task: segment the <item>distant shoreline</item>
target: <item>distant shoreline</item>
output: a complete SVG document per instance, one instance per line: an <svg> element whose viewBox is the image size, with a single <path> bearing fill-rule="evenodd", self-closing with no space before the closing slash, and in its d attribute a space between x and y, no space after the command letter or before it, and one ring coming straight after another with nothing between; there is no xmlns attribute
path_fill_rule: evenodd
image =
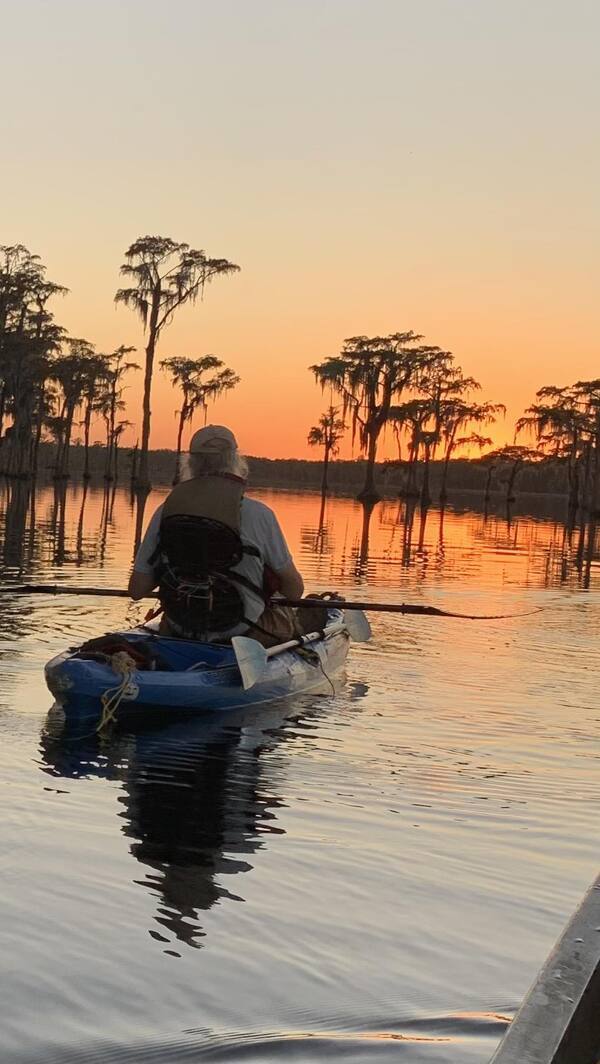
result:
<svg viewBox="0 0 600 1064"><path fill-rule="evenodd" d="M306 459L276 459L248 456L250 487L315 492L320 492L323 466L321 461ZM568 494L567 473L564 465L557 463L552 465L525 465L519 472L515 488L517 495L564 497ZM447 486L448 494L484 495L488 473L488 467L479 461L457 458L450 461ZM356 497L364 484L365 460L334 460L329 465L328 494ZM396 463L378 463L376 467L377 490L383 498L404 498L403 488L406 482L406 466ZM153 486L171 486L175 469L176 455L172 449L151 450L149 457L150 478ZM96 444L90 447L90 484L106 483L104 476L106 450L103 445ZM55 444L41 444L38 482L52 482L56 452ZM71 447L69 470L71 483L81 481L84 467L84 447L76 444ZM124 447L119 453L119 484L126 487L130 483L134 449ZM430 493L434 505L439 496L443 461L433 461L430 465ZM506 479L495 472L490 494L498 499L506 489Z"/></svg>

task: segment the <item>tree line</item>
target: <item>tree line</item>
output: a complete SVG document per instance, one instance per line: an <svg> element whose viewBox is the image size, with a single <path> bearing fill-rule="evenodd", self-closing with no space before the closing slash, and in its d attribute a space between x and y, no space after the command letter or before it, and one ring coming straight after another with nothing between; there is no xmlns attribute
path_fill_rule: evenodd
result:
<svg viewBox="0 0 600 1064"><path fill-rule="evenodd" d="M406 496L420 496L423 506L430 503L430 465L442 452L443 468L440 497L446 499L449 463L459 449L491 447L492 440L477 430L492 424L505 409L502 403L478 402L474 397L481 385L472 377L466 376L449 351L423 343L423 337L412 331L380 337L354 337L345 341L340 353L312 366L311 371L322 388L339 397L341 406L331 404L308 434L308 444L324 447L324 491L327 486L327 470L330 457L336 454L346 429L366 457L365 478L359 497L364 502L375 502L381 497L374 478L380 441L387 430L392 432L397 444L398 462L406 471ZM421 471L421 485L417 484L417 469Z"/></svg>
<svg viewBox="0 0 600 1064"><path fill-rule="evenodd" d="M22 245L0 245L0 469L6 476L21 479L36 477L42 440L55 442L54 476L57 480L69 478L71 449L78 431L85 451L83 478L90 479L89 449L93 426L101 423L105 446L104 478L109 482L118 479L119 445L123 432L133 424L123 416L125 409L124 395L130 375L142 367L130 357L136 349L122 344L110 353L98 352L90 340L71 337L55 318L53 307L58 297L67 296L68 288L48 280L43 262ZM134 449L132 477L139 490L149 490L148 457L151 423L151 396L156 348L163 330L181 306L195 301L210 281L220 274L233 273L239 268L226 260L213 258L184 244L160 237L143 237L128 248L120 272L131 284L117 291L114 300L134 310L143 321L145 337L141 444ZM172 356L162 360L161 365L181 394L177 433L177 478L184 427L200 409L206 413L208 402L237 385L239 377L215 355L196 357Z"/></svg>
<svg viewBox="0 0 600 1064"><path fill-rule="evenodd" d="M357 448L364 477L358 498L375 503L383 487L377 481L378 458L385 433L394 438L398 457L384 464L397 470L401 483L400 493L430 505L433 467L440 502L446 500L451 461L465 455L486 468L485 495L489 496L495 474L501 473L509 501L524 467L535 465L565 467L571 508L597 512L600 507L600 380L582 381L566 387L544 386L516 425L514 443L494 449L488 431L506 409L501 402L479 401L480 383L461 369L451 352L425 342L423 335L407 331L376 337L357 336L345 340L340 351L309 367L318 385L329 395L329 405L308 434L308 443L323 450L322 492L326 494L332 462L346 433ZM120 271L127 284L115 292L115 302L133 310L143 327L143 357L134 361L135 349L122 343L110 352L99 352L89 340L69 336L55 318L54 308L69 290L47 278L43 262L21 245L0 245L0 470L9 477L35 478L42 442L53 441L53 473L58 480L70 477L72 444L80 441L84 454L82 476L89 480L91 435L101 426L104 443L104 479L117 481L122 434L133 425L125 416L125 392L133 374L143 371L143 393L139 439L130 457L130 476L140 492L150 487L151 396L158 350L165 330L182 306L195 303L212 281L238 272L237 264L165 237L147 236L137 239L127 250ZM158 365L169 376L180 398L176 426L174 481L179 477L184 432L199 412L206 418L208 404L240 382L236 373L214 354L164 356Z"/></svg>
<svg viewBox="0 0 600 1064"><path fill-rule="evenodd" d="M331 403L308 433L308 443L323 449L322 493L327 493L330 462L339 452L341 441L348 431L365 457L364 482L357 498L372 505L382 497L375 476L378 452L384 433L394 434L399 458L384 465L398 467L404 474L400 494L408 498L418 498L425 508L431 503L430 472L433 462L442 467L437 478L439 503L446 502L450 462L462 453L481 452L478 458L470 459L486 469L484 497L488 503L495 475L505 484L507 503L513 502L516 480L526 467L540 466L540 475L556 484L566 481L572 518L579 512L595 517L600 515L600 379L581 381L566 387L545 386L538 390L535 401L516 422L514 442L494 449L491 438L482 432L507 411L503 403L479 402L474 398L481 384L465 374L450 352L423 343L423 337L410 331L381 337L354 337L345 341L340 353L310 367L317 381L330 395ZM528 434L530 443L517 442Z"/></svg>

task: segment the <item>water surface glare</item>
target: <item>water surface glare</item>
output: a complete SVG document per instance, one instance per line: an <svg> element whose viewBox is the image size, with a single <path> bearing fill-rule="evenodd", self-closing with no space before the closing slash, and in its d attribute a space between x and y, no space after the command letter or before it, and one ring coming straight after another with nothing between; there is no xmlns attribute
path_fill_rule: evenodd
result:
<svg viewBox="0 0 600 1064"><path fill-rule="evenodd" d="M600 660L600 572L596 555L584 557L578 532L567 535L548 500L512 515L477 513L471 500L424 516L389 500L375 509L367 529L358 503L332 498L320 520L320 499L311 494L260 492L276 510L310 590L335 589L364 599L420 602L468 612L522 614L509 620L479 622L373 615L373 642L352 648L340 693L104 737L66 732L43 681L43 664L62 647L138 620L146 608L98 598L0 597L1 956L0 1059L10 1064L322 1061L485 1064L568 916L598 869L600 790L600 709L596 687ZM41 488L34 498L19 484L0 498L1 582L25 580L123 587L131 560L139 513L126 491ZM144 524L161 496L157 491L147 502Z"/></svg>

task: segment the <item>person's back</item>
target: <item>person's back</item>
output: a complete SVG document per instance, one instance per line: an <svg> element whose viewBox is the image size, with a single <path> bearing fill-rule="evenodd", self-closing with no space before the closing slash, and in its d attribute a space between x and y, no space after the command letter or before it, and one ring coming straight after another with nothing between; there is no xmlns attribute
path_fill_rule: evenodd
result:
<svg viewBox="0 0 600 1064"><path fill-rule="evenodd" d="M185 637L219 641L245 631L268 645L289 639L296 631L294 612L268 603L274 585L285 597L298 598L303 594L303 581L293 561L273 510L260 502L243 496L247 467L239 454L234 435L222 426L207 426L192 437L189 456L189 479L176 486L153 516L137 553L128 589L135 600L149 594L157 587L164 612L161 631ZM271 587L265 590L265 574L269 574Z"/></svg>

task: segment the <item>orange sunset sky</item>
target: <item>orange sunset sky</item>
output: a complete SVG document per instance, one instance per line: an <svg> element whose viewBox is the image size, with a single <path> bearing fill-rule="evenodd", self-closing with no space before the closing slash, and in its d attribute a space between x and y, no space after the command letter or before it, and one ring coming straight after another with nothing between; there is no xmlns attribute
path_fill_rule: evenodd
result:
<svg viewBox="0 0 600 1064"><path fill-rule="evenodd" d="M240 264L241 274L216 281L200 304L182 311L163 336L158 356L216 354L239 373L243 384L211 409L209 418L230 423L247 453L277 457L314 455L306 445L306 434L326 403L306 367L337 351L344 337L413 329L447 350L482 384L481 398L508 404L508 416L496 429L497 443L512 438L513 423L541 385L600 375L597 296L599 159L597 67L600 9L596 2L544 0L232 0L118 0L9 0L2 5L1 58L4 84L14 91L0 113L2 147L0 243L22 242L47 264L49 277L69 287L71 295L55 303L56 318L75 336L88 338L102 351L130 342L143 357L142 326L129 310L112 305L124 251L133 240L148 233L170 236ZM154 387L152 446L174 445L176 394L159 374ZM140 375L127 393L129 418L139 421Z"/></svg>

